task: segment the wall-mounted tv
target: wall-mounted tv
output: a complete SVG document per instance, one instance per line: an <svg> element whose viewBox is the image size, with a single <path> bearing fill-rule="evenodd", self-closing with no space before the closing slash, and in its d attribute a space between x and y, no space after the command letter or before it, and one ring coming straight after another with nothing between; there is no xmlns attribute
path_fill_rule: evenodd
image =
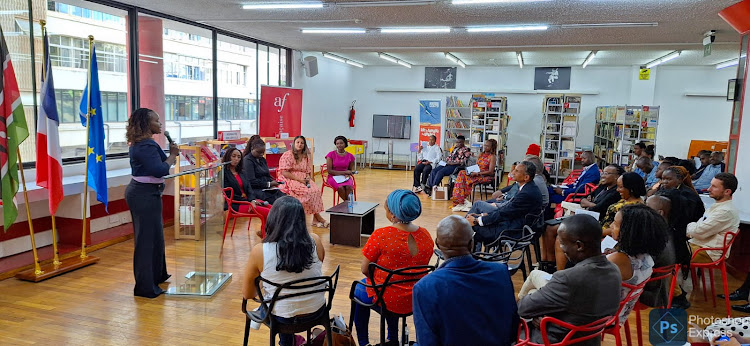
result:
<svg viewBox="0 0 750 346"><path fill-rule="evenodd" d="M411 116L393 115L386 115L374 114L373 117L372 138L379 138L404 139L410 139L411 129Z"/></svg>

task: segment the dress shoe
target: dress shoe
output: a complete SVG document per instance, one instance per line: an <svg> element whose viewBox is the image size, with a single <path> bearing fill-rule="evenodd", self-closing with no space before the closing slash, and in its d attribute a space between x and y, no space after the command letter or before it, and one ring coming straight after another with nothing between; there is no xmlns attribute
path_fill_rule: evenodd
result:
<svg viewBox="0 0 750 346"><path fill-rule="evenodd" d="M685 293L682 294L673 298L671 308L686 310L691 306L690 302L687 300L686 295Z"/></svg>
<svg viewBox="0 0 750 346"><path fill-rule="evenodd" d="M737 290L729 294L729 300L732 301L747 301L748 299L748 292L743 292L739 290ZM724 299L724 294L720 294L716 296L721 299Z"/></svg>
<svg viewBox="0 0 750 346"><path fill-rule="evenodd" d="M750 314L750 302L749 304L741 305L732 305L732 309L738 311L748 314Z"/></svg>

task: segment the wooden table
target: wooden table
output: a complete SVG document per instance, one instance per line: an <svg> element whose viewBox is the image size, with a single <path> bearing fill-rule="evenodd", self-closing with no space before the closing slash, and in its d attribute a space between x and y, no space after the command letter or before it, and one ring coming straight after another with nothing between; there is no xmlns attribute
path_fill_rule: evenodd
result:
<svg viewBox="0 0 750 346"><path fill-rule="evenodd" d="M361 246L360 240L362 235L367 236L372 234L375 228L375 208L379 205L378 203L360 202L355 201L351 212L348 208L348 202L343 202L325 211L330 214L330 243L333 245L338 244L359 247Z"/></svg>

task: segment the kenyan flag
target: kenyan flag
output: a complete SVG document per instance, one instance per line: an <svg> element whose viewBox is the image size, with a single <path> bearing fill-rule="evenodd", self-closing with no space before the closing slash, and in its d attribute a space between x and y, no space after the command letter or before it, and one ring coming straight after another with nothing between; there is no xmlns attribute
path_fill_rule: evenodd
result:
<svg viewBox="0 0 750 346"><path fill-rule="evenodd" d="M0 76L0 176L2 183L0 187L2 196L5 232L15 221L18 213L17 208L13 200L19 188L19 173L17 149L22 142L27 138L29 134L18 86L11 60L8 47L5 40L2 28L0 28L0 62L2 62L2 72Z"/></svg>

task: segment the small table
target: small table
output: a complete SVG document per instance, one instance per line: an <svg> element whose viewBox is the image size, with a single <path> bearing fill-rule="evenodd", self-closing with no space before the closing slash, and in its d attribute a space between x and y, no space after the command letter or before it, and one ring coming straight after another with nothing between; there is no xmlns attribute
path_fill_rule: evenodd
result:
<svg viewBox="0 0 750 346"><path fill-rule="evenodd" d="M375 208L380 205L378 203L360 202L355 201L352 211L348 211L348 202L343 202L325 211L330 214L330 242L332 245L339 244L357 247L361 247L360 240L362 235L369 236L374 232L375 226Z"/></svg>

